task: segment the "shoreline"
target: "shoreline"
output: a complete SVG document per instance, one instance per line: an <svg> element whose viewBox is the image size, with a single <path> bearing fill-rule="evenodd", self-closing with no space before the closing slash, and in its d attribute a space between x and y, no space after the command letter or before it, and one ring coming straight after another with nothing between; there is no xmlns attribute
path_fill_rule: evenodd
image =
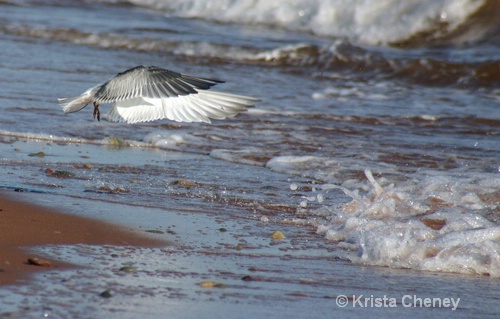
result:
<svg viewBox="0 0 500 319"><path fill-rule="evenodd" d="M165 240L156 239L140 233L136 230L93 219L67 214L57 210L30 203L29 200L23 200L23 194L11 194L3 189L0 193L0 279L0 286L25 283L36 272L58 269L67 269L78 266L70 263L37 255L29 252L30 247L49 245L74 245L78 244L97 245L133 246L140 247L162 247L170 244ZM38 258L43 261L49 262L50 266L39 266L28 263L28 258Z"/></svg>
<svg viewBox="0 0 500 319"><path fill-rule="evenodd" d="M56 208L47 207L46 202L56 203L59 197L36 193L10 193L0 190L1 228L0 247L2 263L9 257L11 262L10 269L2 265L0 275L0 297L3 303L0 315L34 318L42 312L53 317L92 318L100 317L115 318L160 318L173 309L184 318L219 317L223 314L242 312L248 318L274 317L278 318L301 317L329 318L334 314L343 317L370 315L374 310L386 316L418 318L433 312L451 314L458 318L467 318L472 311L486 318L496 314L495 292L498 281L486 278L445 273L433 273L383 267L367 267L325 255L329 245L293 225L266 223L245 219L223 218L214 214L178 212L139 207L86 199L79 200L78 210L94 211L90 218L72 214L72 202L60 201ZM459 300L454 306L449 303L441 307L406 306L409 297L418 300L431 297L444 301ZM26 258L52 256L52 267L38 267L25 264ZM156 225L167 239L161 240L143 233L144 229L155 229ZM287 237L281 240L271 239L271 233L278 227ZM109 211L111 219L103 221L94 217ZM29 247L37 248L40 256L28 252ZM379 303L387 299L397 303ZM168 218L168 222L158 223Z"/></svg>

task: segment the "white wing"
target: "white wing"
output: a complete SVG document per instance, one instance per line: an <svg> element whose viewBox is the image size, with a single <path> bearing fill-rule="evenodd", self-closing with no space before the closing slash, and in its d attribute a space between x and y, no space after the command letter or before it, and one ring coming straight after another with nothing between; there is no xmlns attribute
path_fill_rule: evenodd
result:
<svg viewBox="0 0 500 319"><path fill-rule="evenodd" d="M154 98L140 97L124 100L114 102L108 114L108 119L111 121L133 123L144 122L163 119L168 119L180 122L205 122L210 123L210 119L224 119L228 117L233 116L253 106L253 104L259 100L249 97L224 93L200 90L198 93L173 97Z"/></svg>

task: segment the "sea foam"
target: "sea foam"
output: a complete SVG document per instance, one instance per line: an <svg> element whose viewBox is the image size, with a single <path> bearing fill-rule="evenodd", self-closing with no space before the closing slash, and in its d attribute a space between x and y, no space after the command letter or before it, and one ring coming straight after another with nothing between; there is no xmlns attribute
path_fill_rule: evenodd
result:
<svg viewBox="0 0 500 319"><path fill-rule="evenodd" d="M315 188L316 195L326 194L333 189L341 189L351 200L342 204L323 202L323 197L311 197L307 202L314 201L321 207L309 208L302 199L297 205L303 216L326 216L327 222L320 223L317 227L317 233L323 235L327 241L337 242L339 248L349 250L348 258L355 263L421 270L485 275L500 278L500 226L495 223L494 212L498 207L496 200L491 200L498 192L500 182L496 176L478 173L474 175L461 174L450 172L429 171L410 180L391 183L382 177L375 178L370 170L365 170L366 182L351 180L340 182L336 179L331 159L308 156L295 157L291 156L274 157L266 166L273 170L285 173L299 174L323 180L324 184L318 183ZM312 174L313 170L322 174Z"/></svg>
<svg viewBox="0 0 500 319"><path fill-rule="evenodd" d="M370 172L366 171L366 175L372 186L372 190L366 195L355 194L352 201L341 206L339 213L334 213L334 222L319 226L318 232L324 234L326 239L334 241L346 241L357 246L357 255L351 258L354 262L372 265L409 268L421 270L469 273L500 277L500 228L479 213L492 207L457 184L453 177L423 180L411 186L389 186L385 188L379 185ZM346 192L352 196L353 192Z"/></svg>

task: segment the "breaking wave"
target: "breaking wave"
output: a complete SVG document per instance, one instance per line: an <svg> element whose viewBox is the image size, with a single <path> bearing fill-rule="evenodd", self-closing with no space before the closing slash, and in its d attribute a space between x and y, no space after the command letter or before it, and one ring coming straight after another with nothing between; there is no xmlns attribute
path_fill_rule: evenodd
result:
<svg viewBox="0 0 500 319"><path fill-rule="evenodd" d="M345 1L341 0L301 0L291 1L243 0L239 1L227 0L216 0L212 1L198 0L131 0L125 2L144 7L163 11L171 15L187 18L205 19L225 23L242 23L256 25L263 25L295 31L306 32L321 36L346 38L353 42L371 45L417 45L441 41L462 42L481 39L496 26L500 12L496 0L413 0L409 1L387 0L366 1L362 0Z"/></svg>

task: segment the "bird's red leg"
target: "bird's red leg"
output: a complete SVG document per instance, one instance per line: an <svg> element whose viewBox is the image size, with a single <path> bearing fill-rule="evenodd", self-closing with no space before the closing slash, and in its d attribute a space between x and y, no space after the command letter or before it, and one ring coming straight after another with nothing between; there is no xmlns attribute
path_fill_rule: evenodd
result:
<svg viewBox="0 0 500 319"><path fill-rule="evenodd" d="M97 120L100 121L100 116L99 105L95 102L93 102L94 108L93 115L94 119L95 119L97 115Z"/></svg>

